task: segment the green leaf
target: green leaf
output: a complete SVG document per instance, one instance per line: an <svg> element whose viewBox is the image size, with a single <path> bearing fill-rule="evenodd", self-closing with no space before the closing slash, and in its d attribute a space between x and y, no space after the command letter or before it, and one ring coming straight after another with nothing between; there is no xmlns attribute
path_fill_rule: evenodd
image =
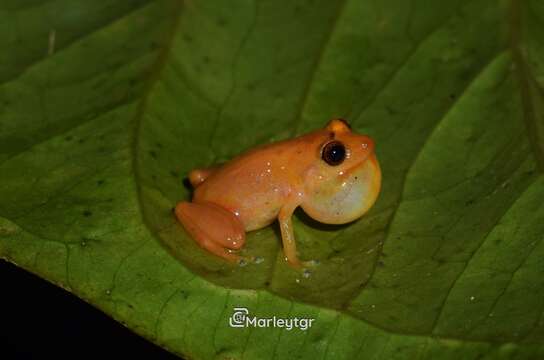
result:
<svg viewBox="0 0 544 360"><path fill-rule="evenodd" d="M162 347L191 359L234 358L409 359L544 358L544 176L544 4L537 0L488 1L306 1L82 0L4 0L0 2L0 148L0 256L68 290ZM249 234L246 252L263 258L263 262L242 267L227 264L198 248L172 216L171 207L191 194L181 181L191 169L224 161L255 145L286 138L318 128L337 115L349 119L355 130L374 137L385 183L378 202L368 215L348 226L323 226L298 212L294 229L301 258L321 260L308 278L284 264L276 225ZM315 317L310 330L271 328L232 328L227 324L234 308L243 306L258 317Z"/></svg>

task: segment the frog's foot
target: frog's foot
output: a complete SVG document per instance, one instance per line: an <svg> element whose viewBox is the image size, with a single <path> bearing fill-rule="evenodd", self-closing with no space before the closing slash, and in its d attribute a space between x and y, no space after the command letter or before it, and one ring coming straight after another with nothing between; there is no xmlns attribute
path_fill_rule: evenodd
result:
<svg viewBox="0 0 544 360"><path fill-rule="evenodd" d="M190 172L188 176L190 182L193 187L194 188L195 188L207 179L216 169L216 167L208 167L210 168L195 169Z"/></svg>
<svg viewBox="0 0 544 360"><path fill-rule="evenodd" d="M227 260L240 263L248 260L243 257L233 252L239 249L245 244L245 232L244 227L240 220L232 213L220 206L212 203L201 203L179 202L175 209L175 214L177 218L195 241L202 247L210 252Z"/></svg>
<svg viewBox="0 0 544 360"><path fill-rule="evenodd" d="M297 270L304 271L311 270L315 268L319 263L319 261L317 260L312 260L304 261L297 259L299 258L289 260L286 256L285 258L286 262L293 268Z"/></svg>
<svg viewBox="0 0 544 360"><path fill-rule="evenodd" d="M300 262L302 267L302 269L306 269L310 270L315 268L319 263L319 261L317 260L308 260L306 261L302 261Z"/></svg>

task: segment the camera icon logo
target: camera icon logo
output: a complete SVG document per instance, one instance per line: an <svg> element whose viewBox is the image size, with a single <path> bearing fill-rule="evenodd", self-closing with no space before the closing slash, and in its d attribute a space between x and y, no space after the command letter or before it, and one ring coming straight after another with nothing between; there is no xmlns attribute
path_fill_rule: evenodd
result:
<svg viewBox="0 0 544 360"><path fill-rule="evenodd" d="M246 320L247 316L249 313L248 309L244 307L234 307L233 309L233 313L229 319L229 325L232 327L245 327L246 325Z"/></svg>

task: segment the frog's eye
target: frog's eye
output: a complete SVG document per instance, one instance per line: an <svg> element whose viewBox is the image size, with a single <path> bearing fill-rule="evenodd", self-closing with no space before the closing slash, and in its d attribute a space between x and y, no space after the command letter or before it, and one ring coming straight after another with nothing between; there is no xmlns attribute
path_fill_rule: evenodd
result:
<svg viewBox="0 0 544 360"><path fill-rule="evenodd" d="M337 141L331 141L324 146L322 152L322 159L328 164L332 166L336 166L342 163L346 156L346 151L345 147L341 142Z"/></svg>

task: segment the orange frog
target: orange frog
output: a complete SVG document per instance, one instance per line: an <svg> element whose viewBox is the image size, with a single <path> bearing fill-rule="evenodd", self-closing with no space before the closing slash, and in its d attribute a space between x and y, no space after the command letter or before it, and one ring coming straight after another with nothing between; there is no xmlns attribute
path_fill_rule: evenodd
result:
<svg viewBox="0 0 544 360"><path fill-rule="evenodd" d="M345 120L336 119L329 122L325 128L299 137L254 148L219 166L194 170L189 173L189 180L195 189L192 202L179 202L175 208L175 215L194 240L203 248L216 255L231 261L240 261L245 259L235 252L245 244L245 232L262 228L270 224L277 218L280 226L285 259L296 268L308 263L298 260L291 216L299 205L311 217L320 222L330 224L344 224L359 218L376 202L381 186L381 171L374 152L374 143L370 137L353 133Z"/></svg>

